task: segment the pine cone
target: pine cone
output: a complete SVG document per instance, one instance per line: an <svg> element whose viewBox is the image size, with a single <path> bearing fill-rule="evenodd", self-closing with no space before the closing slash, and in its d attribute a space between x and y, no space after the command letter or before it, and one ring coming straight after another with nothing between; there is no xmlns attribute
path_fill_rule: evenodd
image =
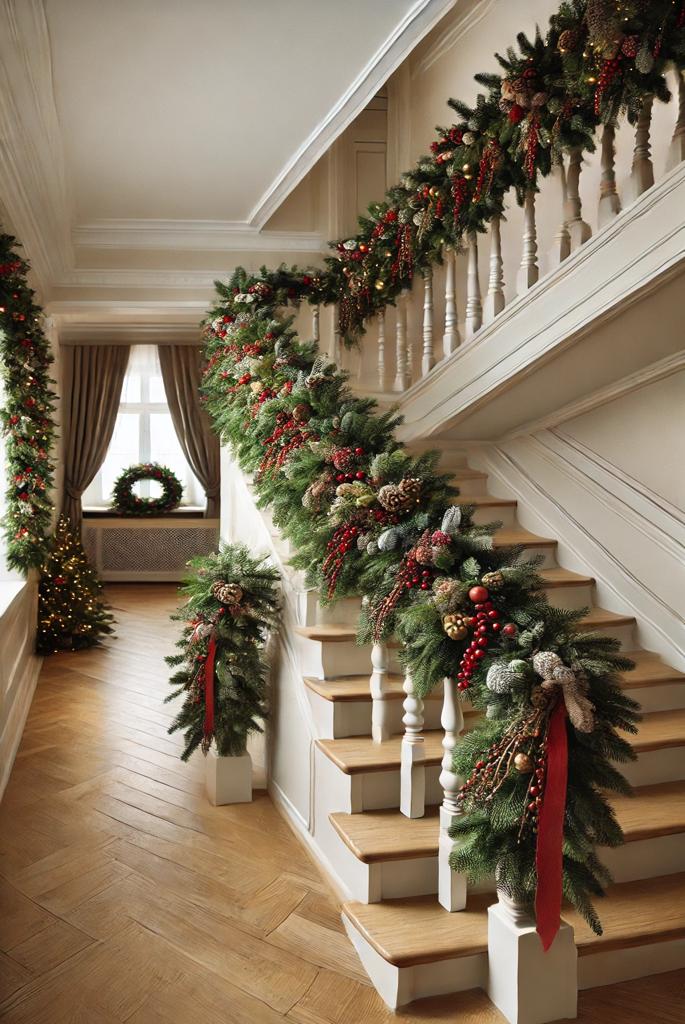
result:
<svg viewBox="0 0 685 1024"><path fill-rule="evenodd" d="M221 604L228 605L235 605L239 604L243 597L243 590L237 583L227 583L223 581L217 581L212 586L211 590L212 594Z"/></svg>
<svg viewBox="0 0 685 1024"><path fill-rule="evenodd" d="M502 572L498 571L493 571L483 575L481 582L483 586L490 590L496 590L502 587L504 583L504 577Z"/></svg>
<svg viewBox="0 0 685 1024"><path fill-rule="evenodd" d="M397 486L393 484L386 484L378 491L378 500L382 507L391 512L400 511L404 506L404 501Z"/></svg>
<svg viewBox="0 0 685 1024"><path fill-rule="evenodd" d="M352 449L348 447L334 450L331 455L331 462L338 471L346 473L352 469L354 462L354 454Z"/></svg>
<svg viewBox="0 0 685 1024"><path fill-rule="evenodd" d="M561 32L558 41L557 47L560 53L574 51L577 47L580 41L581 35L579 30L574 28L570 28Z"/></svg>
<svg viewBox="0 0 685 1024"><path fill-rule="evenodd" d="M443 618L443 626L444 630L450 639L458 641L465 639L468 634L468 629L474 620L470 617L458 613L448 615Z"/></svg>
<svg viewBox="0 0 685 1024"><path fill-rule="evenodd" d="M646 41L644 41L635 59L635 65L638 71L642 74L647 74L651 72L654 66L654 58Z"/></svg>
<svg viewBox="0 0 685 1024"><path fill-rule="evenodd" d="M297 424L302 424L307 423L311 417L312 413L311 407L306 403L298 403L293 410L293 418Z"/></svg>
<svg viewBox="0 0 685 1024"><path fill-rule="evenodd" d="M408 503L418 502L423 488L423 481L418 478L405 478L399 483L398 488L401 495L405 498Z"/></svg>
<svg viewBox="0 0 685 1024"><path fill-rule="evenodd" d="M428 566L433 564L433 550L428 544L419 544L414 550L414 557L417 562L422 565Z"/></svg>

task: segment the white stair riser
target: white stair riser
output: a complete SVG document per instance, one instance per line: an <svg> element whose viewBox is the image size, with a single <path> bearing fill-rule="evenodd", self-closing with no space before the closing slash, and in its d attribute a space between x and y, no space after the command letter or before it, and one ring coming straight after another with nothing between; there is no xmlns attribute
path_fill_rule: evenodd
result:
<svg viewBox="0 0 685 1024"><path fill-rule="evenodd" d="M313 712L319 738L342 738L356 736L368 736L371 730L371 700L359 701L329 701L308 689L308 696ZM403 734L403 700L394 698L387 702L387 720L391 734ZM440 727L441 702L429 699L424 705L425 728L432 730Z"/></svg>
<svg viewBox="0 0 685 1024"><path fill-rule="evenodd" d="M549 602L553 607L577 610L590 607L593 603L592 584L588 584L583 586L576 586L543 588Z"/></svg>
<svg viewBox="0 0 685 1024"><path fill-rule="evenodd" d="M625 694L640 704L642 712L646 713L654 711L685 709L685 685L679 684L653 684L648 686L626 689Z"/></svg>
<svg viewBox="0 0 685 1024"><path fill-rule="evenodd" d="M579 957L578 967L579 989L585 989L603 986L675 970L685 967L685 939L681 938L602 953L598 953Z"/></svg>
<svg viewBox="0 0 685 1024"><path fill-rule="evenodd" d="M334 623L344 625L356 626L358 621L361 609L361 598L357 597L346 598L330 606L322 606L318 599L318 590L309 590L298 594L298 623L302 626L325 625Z"/></svg>
<svg viewBox="0 0 685 1024"><path fill-rule="evenodd" d="M477 525L486 525L495 522L501 523L503 527L511 528L517 526L516 513L516 505L510 506L475 506L473 512L473 522ZM469 504L465 499L464 504Z"/></svg>
<svg viewBox="0 0 685 1024"><path fill-rule="evenodd" d="M520 560L525 561L542 556L542 561L539 568L552 568L557 567L556 556L556 547L547 545L538 547L532 546L526 546L522 551Z"/></svg>
<svg viewBox="0 0 685 1024"><path fill-rule="evenodd" d="M450 484L459 490L459 498L463 499L463 504L468 504L468 495L479 495L487 492L487 475L467 476L462 477L457 472Z"/></svg>
<svg viewBox="0 0 685 1024"><path fill-rule="evenodd" d="M630 624L613 626L601 626L591 631L618 640L623 650L631 650L635 648L634 631L634 624Z"/></svg>
<svg viewBox="0 0 685 1024"><path fill-rule="evenodd" d="M610 849L604 848L599 851L600 858L610 870L614 879L617 883L657 877L682 871L685 864L685 832L629 842L618 848Z"/></svg>
<svg viewBox="0 0 685 1024"><path fill-rule="evenodd" d="M416 1000L430 996L462 991L485 986L487 978L487 954L483 954L406 967L397 967L384 960L359 932L344 913L342 919L348 935L356 950L372 982L383 999L392 1010ZM456 1021L459 1017L459 998L454 1001L453 1010Z"/></svg>
<svg viewBox="0 0 685 1024"><path fill-rule="evenodd" d="M661 749L641 753L636 761L620 765L620 770L632 786L643 786L685 779L685 748L681 746Z"/></svg>
<svg viewBox="0 0 685 1024"><path fill-rule="evenodd" d="M333 679L344 675L371 674L370 648L357 645L354 641L330 642L320 642L301 637L298 642L302 675L322 679Z"/></svg>

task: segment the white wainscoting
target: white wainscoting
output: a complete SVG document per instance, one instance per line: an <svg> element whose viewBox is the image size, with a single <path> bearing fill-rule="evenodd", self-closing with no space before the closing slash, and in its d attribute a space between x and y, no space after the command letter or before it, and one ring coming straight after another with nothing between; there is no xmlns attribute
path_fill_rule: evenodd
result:
<svg viewBox="0 0 685 1024"><path fill-rule="evenodd" d="M42 663L42 659L34 654L37 616L37 578L32 574L28 581L0 582L0 798L4 792L19 745Z"/></svg>
<svg viewBox="0 0 685 1024"><path fill-rule="evenodd" d="M121 581L179 581L187 575L187 564L191 557L215 551L219 536L219 519L185 519L168 516L144 518L122 517L84 519L82 533L84 548L101 579L108 582Z"/></svg>

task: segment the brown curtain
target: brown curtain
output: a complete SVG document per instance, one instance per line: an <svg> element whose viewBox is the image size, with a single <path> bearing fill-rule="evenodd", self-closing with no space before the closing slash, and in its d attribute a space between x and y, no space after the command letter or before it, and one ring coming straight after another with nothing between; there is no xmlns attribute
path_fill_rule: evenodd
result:
<svg viewBox="0 0 685 1024"><path fill-rule="evenodd" d="M158 350L166 396L175 430L185 456L192 470L204 488L207 498L205 517L216 517L219 513L220 476L220 451L218 437L213 434L208 417L201 404L199 390L202 361L201 348L194 346L161 345Z"/></svg>
<svg viewBox="0 0 685 1024"><path fill-rule="evenodd" d="M89 346L64 346L64 398L65 474L63 510L76 530L80 530L82 515L81 497L103 463L114 431L130 349L129 345L93 345Z"/></svg>

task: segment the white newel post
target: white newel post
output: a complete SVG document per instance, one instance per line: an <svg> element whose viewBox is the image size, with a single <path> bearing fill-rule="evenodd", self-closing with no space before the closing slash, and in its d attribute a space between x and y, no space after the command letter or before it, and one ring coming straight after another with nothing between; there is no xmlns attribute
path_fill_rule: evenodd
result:
<svg viewBox="0 0 685 1024"><path fill-rule="evenodd" d="M424 376L431 370L435 362L433 352L433 279L432 270L428 269L423 273L424 287L423 320L423 340L421 369Z"/></svg>
<svg viewBox="0 0 685 1024"><path fill-rule="evenodd" d="M206 781L206 791L209 802L215 806L237 803L250 802L252 798L252 764L250 755L246 752L238 756L218 756L213 747L209 751L205 759Z"/></svg>
<svg viewBox="0 0 685 1024"><path fill-rule="evenodd" d="M423 733L424 719L424 701L415 694L411 672L406 667L403 688L406 695L403 705L404 712L403 723L405 728L401 748L401 782L400 811L406 816L412 818L423 817L425 810L425 754Z"/></svg>
<svg viewBox="0 0 685 1024"><path fill-rule="evenodd" d="M314 341L318 344L320 340L320 306L317 304L312 307L312 336Z"/></svg>
<svg viewBox="0 0 685 1024"><path fill-rule="evenodd" d="M598 211L598 223L600 227L610 222L621 210L621 204L616 185L615 166L615 126L611 124L605 124L603 130L601 144L601 164L600 196Z"/></svg>
<svg viewBox="0 0 685 1024"><path fill-rule="evenodd" d="M390 738L389 708L387 698L387 689L386 685L389 663L388 650L386 645L382 643L373 643L371 652L372 672L370 678L370 690L372 701L372 740L377 743L384 742Z"/></svg>
<svg viewBox="0 0 685 1024"><path fill-rule="evenodd" d="M382 311L377 314L377 330L378 328L377 341L378 346L377 355L378 390L383 393L385 389L385 311Z"/></svg>
<svg viewBox="0 0 685 1024"><path fill-rule="evenodd" d="M570 255L570 237L565 219L568 193L567 184L566 169L562 158L557 166L559 182L560 182L562 219L555 235L550 255L550 268L557 266Z"/></svg>
<svg viewBox="0 0 685 1024"><path fill-rule="evenodd" d="M652 111L654 96L646 96L643 102L636 126L634 147L630 181L632 198L636 199L654 184L654 175L651 154L650 134Z"/></svg>
<svg viewBox="0 0 685 1024"><path fill-rule="evenodd" d="M406 292L402 291L397 298L396 311L396 375L393 390L402 393L409 387L411 370L408 358L407 327L407 313Z"/></svg>
<svg viewBox="0 0 685 1024"><path fill-rule="evenodd" d="M537 236L535 214L535 193L530 189L526 194L523 207L524 217L522 240L522 256L517 278L517 294L521 295L537 282L539 274L537 259Z"/></svg>
<svg viewBox="0 0 685 1024"><path fill-rule="evenodd" d="M333 362L340 368L341 356L341 335L339 319L339 311L336 304L334 315L333 338L333 349L331 355Z"/></svg>
<svg viewBox="0 0 685 1024"><path fill-rule="evenodd" d="M678 113L673 135L668 152L666 164L666 171L670 171L685 159L685 78L682 71L676 70L678 81Z"/></svg>
<svg viewBox="0 0 685 1024"><path fill-rule="evenodd" d="M577 954L572 927L564 921L548 952L544 951L529 907L517 902L498 890L498 902L488 908L488 971L487 992L489 997L511 1024L544 1024L562 1019L575 1018L577 1014Z"/></svg>
<svg viewBox="0 0 685 1024"><path fill-rule="evenodd" d="M456 695L456 687L453 679L445 678L441 722L444 732L442 744L444 751L439 779L444 795L440 810L438 899L441 906L450 912L465 909L467 889L465 876L452 871L448 861L454 844L448 833L453 821L461 814L457 802L460 780L452 768L453 752L464 724L463 713Z"/></svg>
<svg viewBox="0 0 685 1024"><path fill-rule="evenodd" d="M478 261L478 243L476 231L469 231L467 238L468 245L467 254L467 286L465 316L465 335L468 340L479 330L482 324L482 308Z"/></svg>
<svg viewBox="0 0 685 1024"><path fill-rule="evenodd" d="M502 252L501 243L500 217L495 216L490 223L490 239L491 245L490 249L488 289L484 306L484 323L488 325L501 312L505 305Z"/></svg>
<svg viewBox="0 0 685 1024"><path fill-rule="evenodd" d="M569 166L567 174L567 194L565 212L565 220L570 239L571 251L574 251L590 238L592 233L589 225L582 218L582 207L579 190L580 173L582 168L583 157L581 148L576 148L570 151L569 160Z"/></svg>
<svg viewBox="0 0 685 1024"><path fill-rule="evenodd" d="M458 327L458 321L456 301L456 283L455 252L448 247L445 251L445 265L446 269L445 288L445 313L443 343L443 356L446 357L456 350L460 342Z"/></svg>

